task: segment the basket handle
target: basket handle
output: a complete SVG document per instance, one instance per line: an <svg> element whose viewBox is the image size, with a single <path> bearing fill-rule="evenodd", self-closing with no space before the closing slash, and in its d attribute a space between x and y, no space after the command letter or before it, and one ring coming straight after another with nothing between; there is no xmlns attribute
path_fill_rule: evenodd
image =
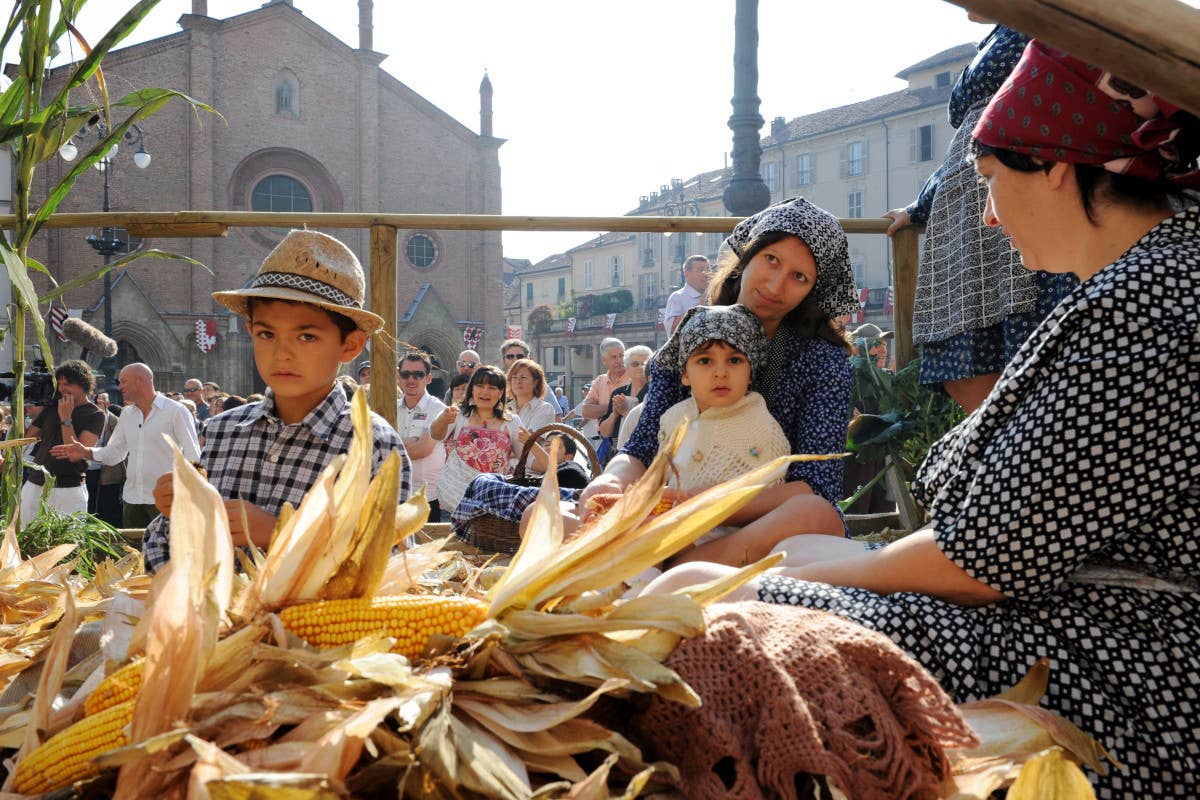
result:
<svg viewBox="0 0 1200 800"><path fill-rule="evenodd" d="M552 423L533 431L525 443L515 468L513 475L513 480L520 480L525 477L526 463L532 447L542 436L554 432L561 432L576 440L578 444L582 445L588 457L593 479L600 474L600 466L597 454L589 440L573 427L558 423Z"/></svg>

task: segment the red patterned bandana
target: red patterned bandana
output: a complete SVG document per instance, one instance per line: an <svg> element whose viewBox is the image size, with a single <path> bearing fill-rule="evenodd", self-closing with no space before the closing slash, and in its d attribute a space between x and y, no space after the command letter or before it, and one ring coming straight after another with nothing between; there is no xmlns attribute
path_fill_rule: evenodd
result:
<svg viewBox="0 0 1200 800"><path fill-rule="evenodd" d="M1028 44L1019 63L991 100L972 134L982 144L1050 160L1103 166L1106 170L1151 180L1165 178L1183 187L1200 188L1200 173L1193 152L1182 153L1179 138L1186 119L1195 120L1175 106L1148 92L1035 39Z"/></svg>

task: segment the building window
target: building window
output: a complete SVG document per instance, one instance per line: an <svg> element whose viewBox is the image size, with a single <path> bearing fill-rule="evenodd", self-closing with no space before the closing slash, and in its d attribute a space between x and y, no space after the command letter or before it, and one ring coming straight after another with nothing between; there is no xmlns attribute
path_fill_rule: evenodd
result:
<svg viewBox="0 0 1200 800"><path fill-rule="evenodd" d="M842 150L842 177L857 176L864 175L867 171L867 149L865 141L860 140L848 143Z"/></svg>
<svg viewBox="0 0 1200 800"><path fill-rule="evenodd" d="M639 286L639 291L638 293L644 307L648 308L657 306L658 290L658 275L655 273L648 273L639 276L638 280Z"/></svg>
<svg viewBox="0 0 1200 800"><path fill-rule="evenodd" d="M725 237L720 233L709 232L705 234L705 243L706 241L705 251L710 259L710 261L715 261Z"/></svg>
<svg viewBox="0 0 1200 800"><path fill-rule="evenodd" d="M797 155L795 160L796 182L798 186L805 186L813 184L815 180L814 159L813 154L809 153Z"/></svg>
<svg viewBox="0 0 1200 800"><path fill-rule="evenodd" d="M862 288L865 284L865 260L862 254L858 252L853 252L850 256L854 278L855 285Z"/></svg>
<svg viewBox="0 0 1200 800"><path fill-rule="evenodd" d="M859 190L849 192L848 197L848 218L861 218L863 215L863 192Z"/></svg>
<svg viewBox="0 0 1200 800"><path fill-rule="evenodd" d="M946 88L950 86L951 82L951 73L948 71L945 72L937 73L935 77L935 88Z"/></svg>
<svg viewBox="0 0 1200 800"><path fill-rule="evenodd" d="M910 131L910 161L914 163L929 161L933 159L933 125L929 124L915 128Z"/></svg>
<svg viewBox="0 0 1200 800"><path fill-rule="evenodd" d="M557 299L560 303L566 298L566 277L559 277L557 280Z"/></svg>
<svg viewBox="0 0 1200 800"><path fill-rule="evenodd" d="M773 162L767 162L762 165L762 179L771 193L779 192L777 163Z"/></svg>
<svg viewBox="0 0 1200 800"><path fill-rule="evenodd" d="M437 258L437 249L436 244L430 236L420 233L410 235L405 246L405 255L412 266L421 269L429 268L434 264Z"/></svg>
<svg viewBox="0 0 1200 800"><path fill-rule="evenodd" d="M534 286L532 281L525 283L526 291L526 296L525 300L528 305L532 305L534 298Z"/></svg>
<svg viewBox="0 0 1200 800"><path fill-rule="evenodd" d="M593 263L590 259L583 262L583 285L584 290L593 290L593 278L594 276Z"/></svg>
<svg viewBox="0 0 1200 800"><path fill-rule="evenodd" d="M280 212L308 212L313 211L311 196L305 186L295 179L285 175L271 175L258 182L253 190L251 198L251 208L255 211Z"/></svg>
<svg viewBox="0 0 1200 800"><path fill-rule="evenodd" d="M618 287L624 285L623 276L623 257L619 255L611 256L611 287Z"/></svg>
<svg viewBox="0 0 1200 800"><path fill-rule="evenodd" d="M564 348L560 347L552 347L550 350L552 359L550 363L554 366L561 366L563 363L563 358L562 354Z"/></svg>
<svg viewBox="0 0 1200 800"><path fill-rule="evenodd" d="M280 115L299 116L299 100L298 81L289 73L284 73L278 77L275 86L275 113Z"/></svg>

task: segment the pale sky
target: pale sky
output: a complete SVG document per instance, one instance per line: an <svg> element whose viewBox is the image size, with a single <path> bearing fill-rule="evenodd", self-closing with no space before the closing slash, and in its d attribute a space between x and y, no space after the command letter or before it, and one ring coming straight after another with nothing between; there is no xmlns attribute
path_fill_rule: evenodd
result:
<svg viewBox="0 0 1200 800"><path fill-rule="evenodd" d="M381 66L472 130L479 131L479 83L486 68L494 88L494 135L508 140L500 150L503 214L620 215L636 207L638 198L671 181L722 166L732 141L727 123L731 112L734 0L521 0L506 2L475 0L375 0L374 49L389 55ZM830 3L759 0L759 87L765 134L773 116L793 117L903 89L894 73L941 50L983 38L990 27L968 22L964 9L939 0L842 0ZM355 0L294 0L297 9L341 39L357 48L358 12ZM535 261L588 240L594 233L505 232L504 255ZM189 0L163 0L128 43L176 32L178 16L191 10ZM130 3L126 0L90 0L81 19L84 35L93 42ZM263 1L209 0L208 15L222 19L257 8ZM396 208L388 211L420 213L424 208Z"/></svg>

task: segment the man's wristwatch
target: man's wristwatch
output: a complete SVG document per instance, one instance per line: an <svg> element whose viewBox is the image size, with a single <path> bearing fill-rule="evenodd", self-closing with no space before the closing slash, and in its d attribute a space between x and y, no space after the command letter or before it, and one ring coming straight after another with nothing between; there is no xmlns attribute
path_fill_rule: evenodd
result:
<svg viewBox="0 0 1200 800"><path fill-rule="evenodd" d="M60 424L65 427L73 427L73 421L69 419L60 420Z"/></svg>

